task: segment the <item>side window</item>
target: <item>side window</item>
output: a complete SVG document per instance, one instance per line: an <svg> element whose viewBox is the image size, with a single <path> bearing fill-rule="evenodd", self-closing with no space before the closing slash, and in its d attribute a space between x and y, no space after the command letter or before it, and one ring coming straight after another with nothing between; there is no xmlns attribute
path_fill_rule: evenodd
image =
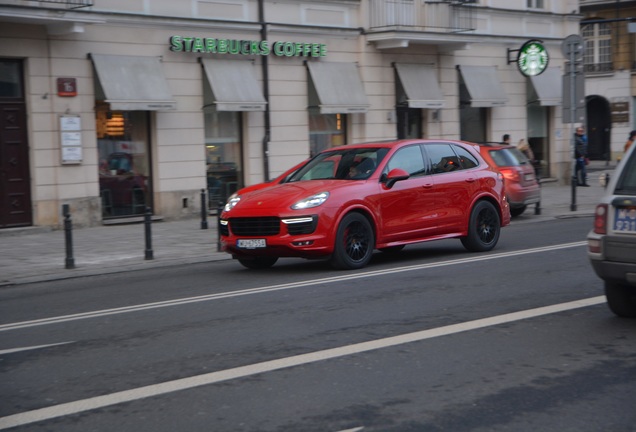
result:
<svg viewBox="0 0 636 432"><path fill-rule="evenodd" d="M425 146L425 148L430 159L433 174L436 174L450 172L462 169L459 159L453 150L450 144L441 144L429 144Z"/></svg>
<svg viewBox="0 0 636 432"><path fill-rule="evenodd" d="M426 175L427 171L424 161L421 149L419 145L410 145L412 146L405 147L397 151L389 161L385 170L386 173L393 169L398 168L402 169L409 173L412 177Z"/></svg>
<svg viewBox="0 0 636 432"><path fill-rule="evenodd" d="M460 161L461 167L464 169L468 169L476 167L480 164L475 157L469 152L465 149L463 147L454 145L453 148L458 156Z"/></svg>

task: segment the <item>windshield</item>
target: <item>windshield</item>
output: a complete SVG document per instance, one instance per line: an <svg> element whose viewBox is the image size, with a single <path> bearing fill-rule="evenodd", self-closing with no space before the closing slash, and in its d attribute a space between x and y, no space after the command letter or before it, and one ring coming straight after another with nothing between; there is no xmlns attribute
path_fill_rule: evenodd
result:
<svg viewBox="0 0 636 432"><path fill-rule="evenodd" d="M493 160L496 165L501 167L512 166L518 166L526 164L529 162L525 155L515 148L505 148L501 149L493 149L488 151Z"/></svg>
<svg viewBox="0 0 636 432"><path fill-rule="evenodd" d="M321 179L338 179L361 180L369 178L386 155L389 149L385 148L360 148L352 149L342 148L340 149L321 153L316 156L304 166L293 174L288 181L290 182Z"/></svg>
<svg viewBox="0 0 636 432"><path fill-rule="evenodd" d="M615 190L614 194L636 195L636 152L632 152L629 160L624 161L625 165L622 169L621 176L618 181Z"/></svg>

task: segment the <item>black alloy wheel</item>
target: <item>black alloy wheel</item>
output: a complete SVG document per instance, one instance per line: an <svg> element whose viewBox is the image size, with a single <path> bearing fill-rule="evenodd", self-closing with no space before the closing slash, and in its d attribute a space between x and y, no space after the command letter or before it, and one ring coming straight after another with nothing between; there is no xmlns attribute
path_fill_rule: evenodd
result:
<svg viewBox="0 0 636 432"><path fill-rule="evenodd" d="M340 269L357 269L366 266L370 261L373 251L375 242L374 233L370 223L366 217L358 213L351 213L345 216L338 227L333 254L331 258L331 263L333 267Z"/></svg>
<svg viewBox="0 0 636 432"><path fill-rule="evenodd" d="M489 201L479 201L473 209L470 216L467 236L461 238L462 243L467 250L473 252L480 252L492 250L498 242L501 227L499 214L495 207Z"/></svg>

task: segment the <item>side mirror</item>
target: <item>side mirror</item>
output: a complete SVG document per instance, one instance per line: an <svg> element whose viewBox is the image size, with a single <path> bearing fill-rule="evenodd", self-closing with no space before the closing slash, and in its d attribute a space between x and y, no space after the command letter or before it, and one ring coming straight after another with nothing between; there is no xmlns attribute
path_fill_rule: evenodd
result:
<svg viewBox="0 0 636 432"><path fill-rule="evenodd" d="M381 180L389 190L396 182L408 179L410 177L409 173L404 170L399 168L391 169L388 174L381 176Z"/></svg>

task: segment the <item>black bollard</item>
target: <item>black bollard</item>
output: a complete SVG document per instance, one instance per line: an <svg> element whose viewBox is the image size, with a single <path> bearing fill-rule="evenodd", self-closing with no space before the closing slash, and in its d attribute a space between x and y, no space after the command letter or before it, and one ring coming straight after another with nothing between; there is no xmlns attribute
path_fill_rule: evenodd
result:
<svg viewBox="0 0 636 432"><path fill-rule="evenodd" d="M71 269L75 268L73 253L72 230L72 222L70 212L70 207L67 203L62 206L62 211L64 218L65 242L66 251L65 266L66 269Z"/></svg>
<svg viewBox="0 0 636 432"><path fill-rule="evenodd" d="M571 199L570 210L573 211L577 211L576 194L576 187L578 180L577 176L576 175L572 177L571 188Z"/></svg>
<svg viewBox="0 0 636 432"><path fill-rule="evenodd" d="M205 189L201 189L201 229L208 229L207 215L207 211L206 196Z"/></svg>
<svg viewBox="0 0 636 432"><path fill-rule="evenodd" d="M152 242L151 233L151 228L152 218L151 220L152 212L150 207L146 207L144 218L145 234L145 260L152 260L153 258Z"/></svg>

